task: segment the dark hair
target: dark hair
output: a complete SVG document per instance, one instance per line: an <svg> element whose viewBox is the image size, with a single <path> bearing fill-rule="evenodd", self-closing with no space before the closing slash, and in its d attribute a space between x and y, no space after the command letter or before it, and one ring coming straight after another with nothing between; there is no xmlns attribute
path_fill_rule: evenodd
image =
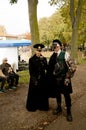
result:
<svg viewBox="0 0 86 130"><path fill-rule="evenodd" d="M62 46L62 44L60 40L56 39L54 41L53 39L53 44L60 44L58 45Z"/></svg>

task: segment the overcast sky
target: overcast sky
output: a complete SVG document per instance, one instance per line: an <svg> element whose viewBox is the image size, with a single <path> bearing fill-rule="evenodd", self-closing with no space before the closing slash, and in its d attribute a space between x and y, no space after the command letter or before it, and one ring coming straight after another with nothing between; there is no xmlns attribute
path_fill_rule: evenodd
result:
<svg viewBox="0 0 86 130"><path fill-rule="evenodd" d="M27 0L18 0L18 3L13 5L9 4L9 0L2 0L2 2L0 2L0 25L4 25L6 29L7 33L12 34L18 34L25 33L30 31L29 28L28 15ZM55 11L56 10L55 7L51 6L49 6L48 1L50 0L39 0L39 5L38 3L37 11L38 19L42 18L43 17L48 17L52 15Z"/></svg>

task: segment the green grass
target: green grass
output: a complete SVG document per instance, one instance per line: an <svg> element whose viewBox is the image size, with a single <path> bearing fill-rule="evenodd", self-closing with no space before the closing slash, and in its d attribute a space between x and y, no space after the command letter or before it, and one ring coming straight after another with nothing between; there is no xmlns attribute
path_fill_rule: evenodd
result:
<svg viewBox="0 0 86 130"><path fill-rule="evenodd" d="M80 51L78 53L78 64L81 64L86 63L86 56L84 56L84 52Z"/></svg>
<svg viewBox="0 0 86 130"><path fill-rule="evenodd" d="M29 71L27 70L23 71L16 72L19 74L19 84L25 84L29 83Z"/></svg>
<svg viewBox="0 0 86 130"><path fill-rule="evenodd" d="M86 58L83 58L79 57L78 60L78 64L81 64L86 63Z"/></svg>

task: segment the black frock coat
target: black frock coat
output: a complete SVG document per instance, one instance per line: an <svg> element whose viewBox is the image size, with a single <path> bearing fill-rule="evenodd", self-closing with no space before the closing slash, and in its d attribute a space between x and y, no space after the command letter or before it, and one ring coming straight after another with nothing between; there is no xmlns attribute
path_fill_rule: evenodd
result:
<svg viewBox="0 0 86 130"><path fill-rule="evenodd" d="M27 98L26 107L28 111L34 111L38 109L41 110L48 110L49 108L48 100L47 91L45 83L45 79L46 75L45 75L47 67L47 61L45 57L41 56L42 57L36 57L38 56L34 55L29 59L29 65L30 79L28 93Z"/></svg>
<svg viewBox="0 0 86 130"><path fill-rule="evenodd" d="M57 54L54 52L51 56L49 61L47 75L47 82L48 80L47 84L49 89L48 93L50 98L51 97L56 97L57 93L61 93L65 94L68 93L72 93L72 86L71 82L67 85L69 86L64 85L64 81L66 73L68 70L67 66L66 65L65 59L63 57L62 61L63 60L65 64L65 68L66 70L64 74L65 75L61 78L61 74L60 76L59 74L59 77L54 75L53 73L55 66L56 62L58 62L59 58L59 56L57 61ZM58 78L59 80L60 78L62 79L60 81L58 82L57 83ZM65 54L65 52L60 52L63 53ZM61 69L61 66L60 67Z"/></svg>

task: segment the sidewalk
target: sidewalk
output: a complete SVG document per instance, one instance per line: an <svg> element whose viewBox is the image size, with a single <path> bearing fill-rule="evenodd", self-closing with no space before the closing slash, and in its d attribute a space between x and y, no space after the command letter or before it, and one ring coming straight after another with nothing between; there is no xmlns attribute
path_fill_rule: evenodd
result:
<svg viewBox="0 0 86 130"><path fill-rule="evenodd" d="M45 126L47 127L43 130L86 130L86 92L84 95L77 100L72 104L72 108L73 122L70 122L66 121L66 116L62 115L59 115L56 120L54 120L49 126Z"/></svg>

